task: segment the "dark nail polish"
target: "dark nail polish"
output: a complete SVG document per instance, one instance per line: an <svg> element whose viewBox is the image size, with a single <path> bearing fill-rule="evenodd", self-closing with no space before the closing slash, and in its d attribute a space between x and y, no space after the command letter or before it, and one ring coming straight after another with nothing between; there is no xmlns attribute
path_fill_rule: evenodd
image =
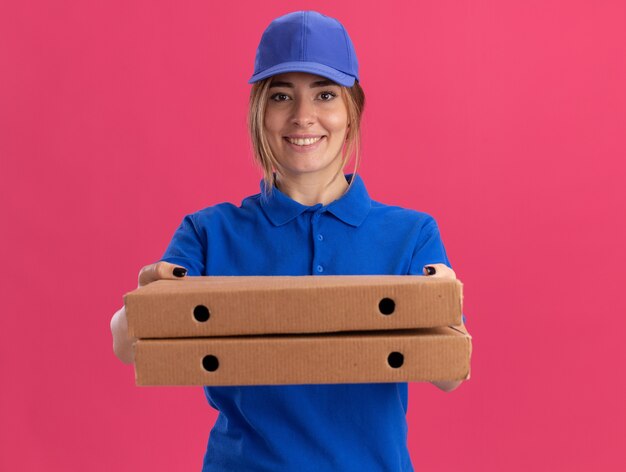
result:
<svg viewBox="0 0 626 472"><path fill-rule="evenodd" d="M436 273L436 269L434 267L430 266L425 266L427 274L428 275L434 275Z"/></svg>
<svg viewBox="0 0 626 472"><path fill-rule="evenodd" d="M178 267L176 268L174 268L173 273L174 276L178 277L182 277L186 275L187 271L187 269Z"/></svg>

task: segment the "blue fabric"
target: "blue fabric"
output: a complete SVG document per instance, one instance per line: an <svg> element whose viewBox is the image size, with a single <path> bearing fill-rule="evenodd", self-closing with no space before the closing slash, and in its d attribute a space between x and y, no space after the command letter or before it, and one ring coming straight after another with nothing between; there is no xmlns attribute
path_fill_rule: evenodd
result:
<svg viewBox="0 0 626 472"><path fill-rule="evenodd" d="M256 53L254 71L249 83L257 82L268 77L287 72L306 72L326 77L346 87L351 87L359 77L357 56L352 42L344 26L336 19L314 11L297 11L282 16L272 21L263 34Z"/></svg>
<svg viewBox="0 0 626 472"><path fill-rule="evenodd" d="M428 214L395 206L390 206L371 200L362 179L357 175L352 186L341 198L327 205L305 206L291 199L275 187L269 199L263 197L264 184L261 180L261 193L246 198L239 207L229 203L217 204L184 217L162 259L186 267L189 275L354 275L363 274L422 275L424 264L439 263L450 265L435 220ZM220 412L210 435L202 471L403 471L413 471L406 443L408 383L375 383L370 384L340 384L226 387L204 387L208 403Z"/></svg>

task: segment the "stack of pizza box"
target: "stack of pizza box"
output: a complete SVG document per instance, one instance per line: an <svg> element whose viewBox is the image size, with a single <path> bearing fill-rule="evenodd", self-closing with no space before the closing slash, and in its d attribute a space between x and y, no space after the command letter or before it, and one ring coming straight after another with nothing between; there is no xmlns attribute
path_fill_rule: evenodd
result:
<svg viewBox="0 0 626 472"><path fill-rule="evenodd" d="M135 345L135 372L137 385L197 385L220 386L434 381L468 379L470 371L471 338L462 325L462 284L457 280L418 276L359 275L355 276L209 276L157 281L126 294L124 298L130 334L138 339Z"/></svg>

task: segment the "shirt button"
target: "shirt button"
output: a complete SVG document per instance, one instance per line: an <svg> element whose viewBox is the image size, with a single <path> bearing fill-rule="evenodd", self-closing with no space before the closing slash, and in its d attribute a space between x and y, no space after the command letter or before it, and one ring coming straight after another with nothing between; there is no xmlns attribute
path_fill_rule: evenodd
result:
<svg viewBox="0 0 626 472"><path fill-rule="evenodd" d="M317 267L317 271L321 273L321 271L322 273L324 269L322 265L318 265Z"/></svg>
<svg viewBox="0 0 626 472"><path fill-rule="evenodd" d="M318 240L321 241L324 239L324 238L322 234L318 234L317 237Z"/></svg>

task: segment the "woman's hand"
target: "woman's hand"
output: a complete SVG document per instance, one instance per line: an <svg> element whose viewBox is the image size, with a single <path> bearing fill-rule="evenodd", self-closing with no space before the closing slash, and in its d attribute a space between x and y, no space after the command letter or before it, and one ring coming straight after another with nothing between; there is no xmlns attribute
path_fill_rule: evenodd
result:
<svg viewBox="0 0 626 472"><path fill-rule="evenodd" d="M128 332L128 325L125 306L114 314L111 320L110 325L113 338L113 349L115 354L123 363L128 364L134 363L134 344L138 338L130 336ZM162 261L144 267L140 270L138 278L138 288L160 279L177 279L185 276L187 272L186 268Z"/></svg>
<svg viewBox="0 0 626 472"><path fill-rule="evenodd" d="M444 264L430 264L425 266L424 267L424 275L434 278L439 278L456 279L456 274L452 269ZM457 388L463 381L434 381L430 382L445 392L449 392ZM461 324L461 325L455 327L465 332L467 332L463 324Z"/></svg>
<svg viewBox="0 0 626 472"><path fill-rule="evenodd" d="M429 264L424 266L423 272L425 273L423 274L432 278L437 278L456 279L456 275L454 271L449 267L444 264Z"/></svg>

